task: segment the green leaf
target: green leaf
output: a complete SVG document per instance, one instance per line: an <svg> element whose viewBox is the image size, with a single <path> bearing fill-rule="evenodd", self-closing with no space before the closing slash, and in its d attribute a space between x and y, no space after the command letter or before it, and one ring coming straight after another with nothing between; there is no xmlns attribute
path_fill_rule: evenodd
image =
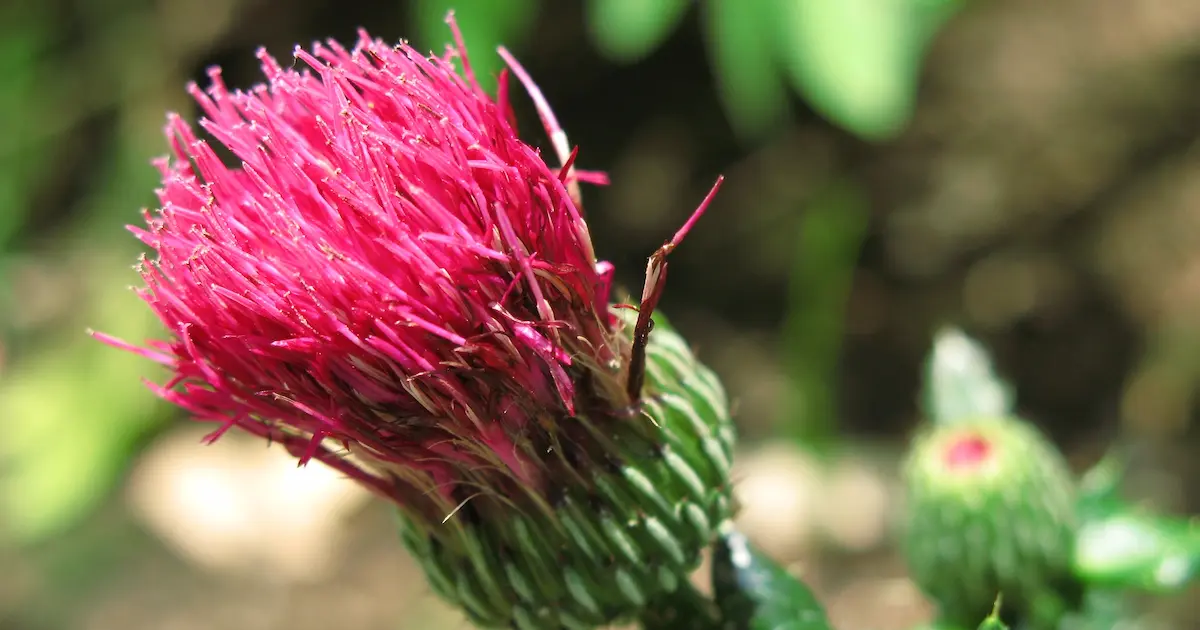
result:
<svg viewBox="0 0 1200 630"><path fill-rule="evenodd" d="M1075 554L1075 570L1084 581L1092 585L1109 588L1126 588L1158 593L1176 592L1195 582L1200 574L1200 522L1175 517L1151 515L1125 511L1083 523L1077 539Z"/></svg>
<svg viewBox="0 0 1200 630"><path fill-rule="evenodd" d="M1014 405L1011 388L995 372L990 358L983 346L958 329L944 328L935 335L932 351L927 361L924 388L924 410L930 422L945 424L981 416L999 417L1011 415Z"/></svg>
<svg viewBox="0 0 1200 630"><path fill-rule="evenodd" d="M415 39L418 45L437 54L441 54L446 44L451 42L451 32L446 23L447 14L452 10L465 42L474 74L484 90L494 92L499 71L503 68L503 62L495 51L498 46L518 47L534 26L539 4L536 0L418 0L413 5L417 35Z"/></svg>
<svg viewBox="0 0 1200 630"><path fill-rule="evenodd" d="M10 249L13 249L20 231L33 214L34 208L33 198L37 191L52 174L54 164L51 159L54 155L48 143L40 143L23 149L20 156L5 161L0 171L0 256ZM24 117L14 117L9 120L28 120Z"/></svg>
<svg viewBox="0 0 1200 630"><path fill-rule="evenodd" d="M34 193L55 175L53 137L47 138L41 133L47 116L42 85L38 73L40 58L51 37L46 13L41 6L31 11L0 11L0 86L0 120L19 121L0 134L0 256L9 249L19 231L32 214Z"/></svg>
<svg viewBox="0 0 1200 630"><path fill-rule="evenodd" d="M1125 467L1125 461L1116 453L1110 453L1081 476L1078 486L1077 512L1082 522L1105 519L1117 513L1129 510L1129 506L1122 498L1120 493Z"/></svg>
<svg viewBox="0 0 1200 630"><path fill-rule="evenodd" d="M788 94L779 72L773 38L763 35L771 31L771 12L773 0L708 0L703 6L702 14L707 34L707 49L716 79L720 98L735 131L743 138L756 139L770 129L786 115L788 107Z"/></svg>
<svg viewBox="0 0 1200 630"><path fill-rule="evenodd" d="M927 43L951 17L966 5L966 0L910 0L913 10L915 27L919 35Z"/></svg>
<svg viewBox="0 0 1200 630"><path fill-rule="evenodd" d="M690 0L590 0L587 4L587 23L590 37L601 53L613 60L623 63L633 63L649 55L665 41L676 27L690 4Z"/></svg>
<svg viewBox="0 0 1200 630"><path fill-rule="evenodd" d="M794 86L807 98L814 108L835 123L866 139L879 140L890 138L902 130L911 116L922 57L930 37L960 3L948 0L840 0L836 2L809 0L777 0L783 37L781 53Z"/></svg>
<svg viewBox="0 0 1200 630"><path fill-rule="evenodd" d="M791 274L788 309L782 332L783 350L791 382L785 424L791 434L802 446L820 451L834 445L837 438L836 420L838 416L835 399L837 366L841 350L845 306L868 223L868 203L861 188L849 181L837 181L823 190L801 215Z"/></svg>
<svg viewBox="0 0 1200 630"><path fill-rule="evenodd" d="M697 591L689 582L685 582L682 586L670 593L649 602L645 612L639 620L642 627L646 630L724 630L713 601Z"/></svg>
<svg viewBox="0 0 1200 630"><path fill-rule="evenodd" d="M712 573L715 598L727 627L750 630L830 630L830 625L823 609L809 588L790 574L782 567L753 547L745 536L726 523L714 547Z"/></svg>
<svg viewBox="0 0 1200 630"><path fill-rule="evenodd" d="M1082 476L1079 486L1078 511L1081 523L1075 551L1075 571L1084 581L1094 586L1116 589L1133 589L1154 592L1175 592L1195 582L1200 571L1200 522L1194 519L1148 514L1124 500L1120 493L1125 465L1123 458L1115 452L1109 454ZM1102 603L1112 598L1099 598Z"/></svg>

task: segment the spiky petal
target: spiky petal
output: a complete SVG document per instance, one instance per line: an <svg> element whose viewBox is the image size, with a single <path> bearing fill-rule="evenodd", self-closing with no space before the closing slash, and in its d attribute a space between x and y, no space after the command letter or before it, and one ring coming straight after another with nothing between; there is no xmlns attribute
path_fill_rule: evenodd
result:
<svg viewBox="0 0 1200 630"><path fill-rule="evenodd" d="M173 155L161 160L160 208L133 230L154 254L140 265L145 284L140 293L169 330L169 339L141 348L98 334L102 340L159 361L174 374L157 394L215 425L213 440L234 427L282 443L303 462L322 460L396 503L406 523L406 538L436 589L485 627L590 627L631 616L655 596L679 584L730 509L728 475L734 434L721 384L665 325L651 337L652 313L662 291L667 257L707 204L651 259L638 315L610 306L612 266L597 260L579 204L578 181L603 179L580 170L545 102L538 101L562 163L554 168L516 135L502 77L499 99L488 97L473 79L454 23L457 44L442 57L423 57L405 44L393 47L362 33L351 51L332 41L297 51L287 67L259 51L266 83L244 92L229 90L215 69L208 90L188 86L204 113L200 126L233 156L233 166L176 114L166 124ZM521 80L541 99L524 70L508 59Z"/></svg>
<svg viewBox="0 0 1200 630"><path fill-rule="evenodd" d="M480 465L478 454L453 443L465 436L482 436L513 476L535 483L537 471L522 462L512 437L544 410L575 412L580 393L573 373L596 369L619 356L610 335L609 277L598 269L586 225L558 173L515 135L506 102L495 102L454 70L455 49L442 58L424 58L405 45L391 47L362 33L353 51L332 42L296 52L297 67L283 67L263 51L258 54L268 82L247 92L229 91L215 68L207 92L188 86L206 116L200 125L241 162L227 168L211 145L175 114L166 125L174 156L157 161L163 180L160 211L146 214L146 228L132 228L157 256L140 267L147 287L141 292L174 336L149 350L175 370L176 378L158 393L206 420L294 443L304 457L327 454L323 441L351 444L384 461L415 462L434 450L451 463ZM446 474L431 462L431 475Z"/></svg>

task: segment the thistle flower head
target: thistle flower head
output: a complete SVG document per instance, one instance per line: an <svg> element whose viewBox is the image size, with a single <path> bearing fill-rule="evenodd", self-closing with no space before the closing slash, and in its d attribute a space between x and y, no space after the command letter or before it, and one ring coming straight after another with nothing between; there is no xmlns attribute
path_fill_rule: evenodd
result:
<svg viewBox="0 0 1200 630"><path fill-rule="evenodd" d="M647 340L665 269L663 258L683 232L652 259L637 321L611 308L611 266L596 259L578 201L577 182L603 178L575 171L548 108L540 107L564 164L555 169L517 136L503 78L497 99L484 94L471 75L461 40L442 57L424 57L405 44L390 46L363 33L351 51L333 42L295 51L296 62L285 67L264 52L258 53L267 82L248 91L231 91L213 69L209 89L188 88L205 115L199 126L233 155L232 166L180 116L170 116L166 129L173 155L161 160L160 208L133 231L154 253L140 265L144 298L169 330L170 338L141 349L99 336L165 364L173 375L156 393L216 426L213 438L233 427L282 443L303 462L317 458L391 499L415 528L405 539L423 557L435 586L485 625L588 625L619 617L638 589L673 588L671 578L638 557L640 544L660 545L681 569L691 563L727 507L728 409L719 385L678 339ZM571 498L614 524L606 539L632 561L607 600L603 588L556 590L555 580L536 580L529 548L519 561L494 563L537 537L550 546L548 569L599 576L598 540L572 530ZM526 570L527 588L498 587L500 570L510 585ZM647 497L666 509L639 505Z"/></svg>
<svg viewBox="0 0 1200 630"><path fill-rule="evenodd" d="M905 549L911 572L918 585L941 606L945 619L974 624L990 610L998 593L1003 593L1006 609L1035 628L1054 627L1065 607L1057 594L1071 590L1069 569L1076 522L1074 481L1061 453L1034 426L1015 417L967 417L953 423L932 425L914 440L905 468L909 505Z"/></svg>
<svg viewBox="0 0 1200 630"><path fill-rule="evenodd" d="M623 349L612 333L608 269L596 261L586 226L560 175L515 134L506 102L494 102L454 70L452 57L424 58L406 46L391 47L364 34L350 52L333 42L294 53L301 67L285 69L262 50L259 55L268 83L247 92L229 91L214 68L208 92L189 87L207 117L199 124L242 163L232 169L177 115L166 125L174 156L161 160L160 210L134 231L157 255L141 265L145 297L175 338L155 348L177 377L159 392L202 418L293 443L302 435L305 458L321 454L324 439L352 444L384 462L424 460L430 474L443 478L455 467L501 464L507 473L532 484L538 474L510 443L514 434L528 435L549 413L570 415L591 396L603 396L616 408L625 404L610 365ZM579 383L583 374L595 375L586 389Z"/></svg>

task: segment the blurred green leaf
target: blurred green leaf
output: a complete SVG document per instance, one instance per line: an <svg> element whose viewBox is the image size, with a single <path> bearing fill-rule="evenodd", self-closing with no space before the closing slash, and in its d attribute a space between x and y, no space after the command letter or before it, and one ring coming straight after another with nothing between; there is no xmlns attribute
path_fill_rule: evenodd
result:
<svg viewBox="0 0 1200 630"><path fill-rule="evenodd" d="M914 19L918 35L927 43L945 23L956 13L965 6L968 0L911 0L914 13Z"/></svg>
<svg viewBox="0 0 1200 630"><path fill-rule="evenodd" d="M33 213L34 196L48 176L52 173L49 147L47 142L37 145L24 147L20 156L5 160L0 169L0 256L11 249L18 233ZM10 120L28 120L21 113ZM0 117L6 115L0 111Z"/></svg>
<svg viewBox="0 0 1200 630"><path fill-rule="evenodd" d="M1089 584L1112 588L1128 588L1161 593L1178 591L1194 582L1200 574L1200 523L1179 518L1129 512L1125 512L1084 523L1077 539L1075 555L1076 572Z"/></svg>
<svg viewBox="0 0 1200 630"><path fill-rule="evenodd" d="M819 449L829 447L836 435L838 411L835 399L837 369L843 337L844 312L869 218L867 201L862 190L853 183L842 181L833 184L819 194L801 215L794 260L789 279L789 302L782 333L785 359L791 382L789 395L793 401L786 407L788 415L784 422L792 436L804 446Z"/></svg>
<svg viewBox="0 0 1200 630"><path fill-rule="evenodd" d="M960 3L948 0L841 0L834 2L803 0L778 0L782 55L793 84L817 110L833 122L866 139L879 140L890 138L903 129L912 112L921 61L929 38Z"/></svg>
<svg viewBox="0 0 1200 630"><path fill-rule="evenodd" d="M707 0L703 13L707 34L707 47L718 85L719 95L736 132L744 138L756 138L768 130L787 113L787 92L779 74L773 38L763 35L772 31L770 22L772 3L777 0Z"/></svg>
<svg viewBox="0 0 1200 630"><path fill-rule="evenodd" d="M1200 577L1200 523L1195 520L1149 514L1124 500L1120 493L1125 464L1123 458L1115 452L1109 454L1082 476L1079 486L1078 511L1082 525L1076 542L1075 558L1076 572L1089 584L1106 588L1129 588L1154 592L1172 592L1189 585Z"/></svg>
<svg viewBox="0 0 1200 630"><path fill-rule="evenodd" d="M1078 510L1081 526L1076 542L1075 557L1076 573L1089 585L1106 589L1133 589L1152 592L1173 592L1192 584L1200 577L1200 524L1197 520L1149 514L1124 500L1120 493L1126 464L1120 455L1114 452L1107 455L1082 476L1079 486ZM1122 616L1125 612L1110 596L1092 595L1093 599L1080 614L1072 628L1101 628L1103 620Z"/></svg>
<svg viewBox="0 0 1200 630"><path fill-rule="evenodd" d="M42 108L37 97L36 64L49 36L43 14L39 12L24 12L13 15L11 10L0 12L0 82L4 87L0 92L0 120L15 122L0 135L0 204L0 255L5 252L16 234L32 211L32 196L49 172L49 150L46 142L33 145L27 140L41 125Z"/></svg>
<svg viewBox="0 0 1200 630"><path fill-rule="evenodd" d="M1110 453L1081 476L1078 486L1077 511L1081 522L1106 519L1116 513L1130 509L1121 496L1121 488L1125 467L1123 459L1115 453Z"/></svg>
<svg viewBox="0 0 1200 630"><path fill-rule="evenodd" d="M712 573L715 598L727 627L749 630L831 630L824 610L809 588L782 567L753 547L744 535L727 525L714 546Z"/></svg>
<svg viewBox="0 0 1200 630"><path fill-rule="evenodd" d="M714 602L699 592L689 583L686 582L672 592L657 598L649 603L639 621L644 630L725 630L715 608Z"/></svg>
<svg viewBox="0 0 1200 630"><path fill-rule="evenodd" d="M534 25L539 4L537 0L505 0L501 2L493 0L417 0L413 5L417 35L415 39L419 46L440 55L451 40L451 32L445 21L448 14L452 9L470 55L471 65L477 80L484 90L494 93L497 77L504 64L495 51L498 46L505 45L511 49L519 47Z"/></svg>
<svg viewBox="0 0 1200 630"><path fill-rule="evenodd" d="M675 29L692 0L588 0L587 5L587 24L591 38L602 54L618 62L631 63L638 61L650 54L664 42Z"/></svg>
<svg viewBox="0 0 1200 630"><path fill-rule="evenodd" d="M924 388L924 410L930 422L944 424L973 417L1010 415L1014 406L1012 390L995 372L989 355L983 346L958 329L944 328L935 335L932 351L927 361Z"/></svg>
<svg viewBox="0 0 1200 630"><path fill-rule="evenodd" d="M34 356L14 365L0 386L0 417L5 418L6 440L0 444L0 503L7 535L23 543L38 541L71 525L96 505L125 465L133 444L152 426L162 420L161 411L140 380L154 368L146 359L105 346L85 335L84 330L66 330ZM118 294L91 302L88 321L107 332L138 341L158 331L158 322L136 296L117 287ZM126 261L91 268L96 286L123 286L116 273L129 273Z"/></svg>

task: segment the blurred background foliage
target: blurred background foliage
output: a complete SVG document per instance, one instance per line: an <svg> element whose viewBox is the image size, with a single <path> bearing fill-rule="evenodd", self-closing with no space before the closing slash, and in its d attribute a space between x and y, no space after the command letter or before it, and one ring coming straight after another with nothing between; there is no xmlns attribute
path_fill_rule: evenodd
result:
<svg viewBox="0 0 1200 630"><path fill-rule="evenodd" d="M960 324L988 343L1015 387L1019 408L1054 435L1082 469L1115 439L1134 457L1133 493L1163 510L1193 513L1200 504L1196 393L1200 377L1200 3L1190 0L1008 0L580 0L425 0L337 3L326 0L10 0L0 5L0 567L0 628L320 628L334 622L357 628L463 627L423 587L395 543L385 511L311 470L302 471L234 438L201 448L195 427L147 393L140 380L158 378L146 361L98 345L84 334L90 326L134 341L155 336L159 328L130 290L138 245L122 227L154 204L155 173L147 161L166 150L160 131L168 109L196 115L182 88L218 63L230 84L245 87L258 80L257 46L286 60L293 46L329 37L351 42L356 27L439 51L447 38L443 15L455 8L478 74L492 85L501 62L490 51L503 42L529 67L580 150L581 166L609 171L614 185L585 192L598 250L617 265L623 286L639 288L645 256L670 235L720 172L729 179L709 214L675 256L665 307L736 396L745 445L740 467L744 528L770 551L803 566L839 628L903 628L929 613L894 557L889 529L897 504L893 466L916 417L921 361L938 326ZM1172 599L1155 610L1178 628L1200 626L1198 606ZM546 145L536 118L522 94L516 98L525 138Z"/></svg>

